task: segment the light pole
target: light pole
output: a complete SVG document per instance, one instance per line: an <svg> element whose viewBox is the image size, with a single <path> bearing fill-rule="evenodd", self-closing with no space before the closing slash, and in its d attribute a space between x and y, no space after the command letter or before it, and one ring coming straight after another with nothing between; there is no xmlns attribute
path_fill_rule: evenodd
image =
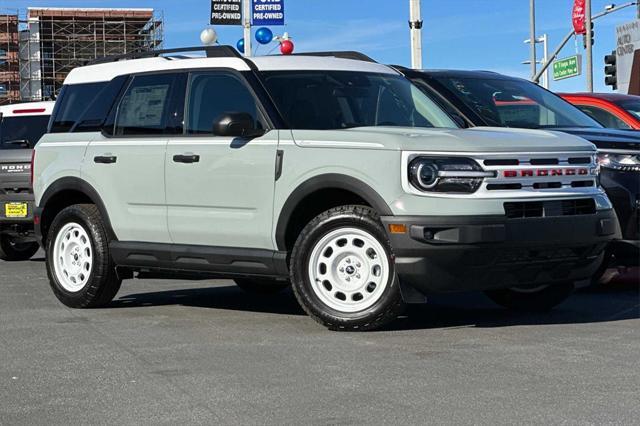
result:
<svg viewBox="0 0 640 426"><path fill-rule="evenodd" d="M591 0L586 0L585 5L585 9L586 45L586 71L587 91L592 93L594 89L593 78L593 36L592 15L592 11Z"/></svg>
<svg viewBox="0 0 640 426"><path fill-rule="evenodd" d="M252 57L251 36L251 0L243 0L243 18L244 40L244 53L245 57Z"/></svg>
<svg viewBox="0 0 640 426"><path fill-rule="evenodd" d="M548 36L549 35L545 34L535 39L535 44L539 43L543 44L543 57L536 63L543 66L543 67L547 64L549 55L548 42ZM541 84L544 88L549 89L550 85L550 80L549 69L547 68L545 72L542 73L541 78ZM531 64L529 60L521 62L526 65ZM528 39L523 42L526 43L531 43L531 39Z"/></svg>
<svg viewBox="0 0 640 426"><path fill-rule="evenodd" d="M410 19L409 24L411 36L411 61L413 69L423 69L422 54L422 28L423 22L421 18L421 0L410 0Z"/></svg>
<svg viewBox="0 0 640 426"><path fill-rule="evenodd" d="M530 36L531 46L530 53L531 75L535 76L537 72L536 46L535 39L536 41L536 21L535 0L530 0Z"/></svg>

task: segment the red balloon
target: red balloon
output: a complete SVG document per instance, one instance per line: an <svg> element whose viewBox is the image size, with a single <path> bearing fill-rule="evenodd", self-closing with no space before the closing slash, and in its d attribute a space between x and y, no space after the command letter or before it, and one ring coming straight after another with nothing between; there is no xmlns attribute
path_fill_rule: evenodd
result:
<svg viewBox="0 0 640 426"><path fill-rule="evenodd" d="M280 50L283 55L289 55L293 53L294 49L294 45L292 41L288 40L283 40L280 45Z"/></svg>

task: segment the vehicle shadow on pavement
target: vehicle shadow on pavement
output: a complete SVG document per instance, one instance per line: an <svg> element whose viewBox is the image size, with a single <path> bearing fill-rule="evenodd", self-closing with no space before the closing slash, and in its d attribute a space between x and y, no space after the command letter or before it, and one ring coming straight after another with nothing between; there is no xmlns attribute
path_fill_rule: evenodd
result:
<svg viewBox="0 0 640 426"><path fill-rule="evenodd" d="M157 306L177 305L204 308L290 315L304 315L304 311L300 307L291 291L287 290L275 295L259 295L249 294L234 285L183 289L125 295L114 300L107 308L133 308Z"/></svg>
<svg viewBox="0 0 640 426"><path fill-rule="evenodd" d="M456 327L503 327L523 325L572 324L606 322L634 319L640 318L640 294L638 284L591 290L584 290L577 292L565 302L550 312L536 313L514 312L498 307L481 293L472 293L439 295L429 296L429 304L409 306L405 315L379 331L447 328ZM108 307L114 309L177 305L203 308L289 315L305 315L290 290L274 295L255 295L247 293L235 286L223 286L182 289L124 295L111 303Z"/></svg>
<svg viewBox="0 0 640 426"><path fill-rule="evenodd" d="M640 318L640 292L637 284L630 286L621 286L614 288L578 291L566 301L551 311L534 313L510 311L497 306L480 293L441 295L431 296L429 305L418 305L410 306L405 317L393 323L387 329L400 330L434 328L477 327L488 328L527 325L575 324L620 321Z"/></svg>

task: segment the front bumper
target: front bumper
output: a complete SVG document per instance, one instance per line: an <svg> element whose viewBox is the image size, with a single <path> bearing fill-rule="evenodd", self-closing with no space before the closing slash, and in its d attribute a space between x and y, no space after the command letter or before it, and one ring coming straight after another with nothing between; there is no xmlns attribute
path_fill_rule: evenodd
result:
<svg viewBox="0 0 640 426"><path fill-rule="evenodd" d="M508 219L503 216L420 216L416 217L398 216L381 217L395 253L396 270L402 282L410 285L423 293L494 289L585 280L590 278L601 264L605 249L611 240L620 237L619 226L614 210L604 210L594 214L544 218ZM407 232L394 234L389 231L391 224L405 225Z"/></svg>

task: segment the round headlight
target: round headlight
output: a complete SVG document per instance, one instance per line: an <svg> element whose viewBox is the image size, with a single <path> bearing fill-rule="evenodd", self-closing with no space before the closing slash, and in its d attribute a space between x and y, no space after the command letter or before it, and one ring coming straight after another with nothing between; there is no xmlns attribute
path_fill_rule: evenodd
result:
<svg viewBox="0 0 640 426"><path fill-rule="evenodd" d="M421 158L417 158L410 164L409 171L410 171L409 176L412 184L421 189L428 190L433 188L438 182L438 174L439 170L435 162Z"/></svg>

